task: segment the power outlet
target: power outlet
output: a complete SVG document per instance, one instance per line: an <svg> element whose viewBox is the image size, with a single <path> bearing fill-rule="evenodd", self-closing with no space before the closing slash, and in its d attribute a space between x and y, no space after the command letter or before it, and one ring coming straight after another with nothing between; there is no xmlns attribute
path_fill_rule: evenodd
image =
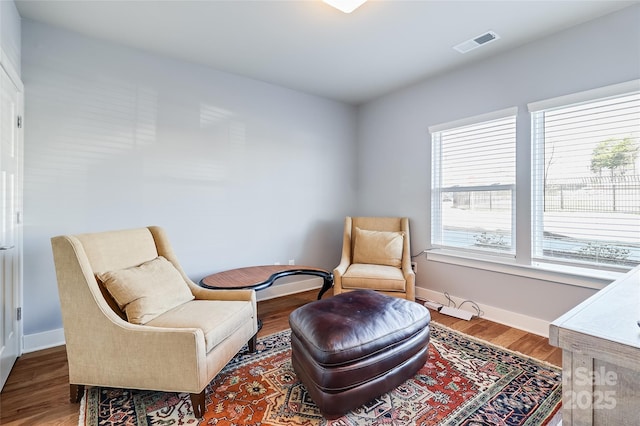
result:
<svg viewBox="0 0 640 426"><path fill-rule="evenodd" d="M288 264L291 265L295 265L295 259L289 259Z"/></svg>
<svg viewBox="0 0 640 426"><path fill-rule="evenodd" d="M412 263L411 261L411 267L414 273L417 273L417 262L413 261Z"/></svg>

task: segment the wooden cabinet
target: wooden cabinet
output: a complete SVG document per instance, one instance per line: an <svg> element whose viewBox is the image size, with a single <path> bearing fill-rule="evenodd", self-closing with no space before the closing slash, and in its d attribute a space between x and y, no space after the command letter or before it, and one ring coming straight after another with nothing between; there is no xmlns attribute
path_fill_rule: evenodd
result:
<svg viewBox="0 0 640 426"><path fill-rule="evenodd" d="M637 267L556 320L550 326L550 343L563 349L563 426L593 425L598 426L640 426L640 328L637 323L640 318L640 267Z"/></svg>

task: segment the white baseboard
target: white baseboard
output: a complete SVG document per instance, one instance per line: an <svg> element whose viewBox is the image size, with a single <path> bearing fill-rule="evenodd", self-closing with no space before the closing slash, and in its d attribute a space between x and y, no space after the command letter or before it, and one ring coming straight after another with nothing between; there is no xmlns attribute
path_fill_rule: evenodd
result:
<svg viewBox="0 0 640 426"><path fill-rule="evenodd" d="M479 305L483 312L484 310L483 318L512 327L516 328L548 338L549 334L549 322L544 320L528 316L488 305ZM448 302L445 296L441 293L430 290L424 288L416 287L416 298L424 300L430 300L438 302L446 306ZM458 306L464 299L451 296L451 298ZM474 314L477 314L470 306L464 304L463 308Z"/></svg>
<svg viewBox="0 0 640 426"><path fill-rule="evenodd" d="M28 353L63 345L65 344L64 330L61 328L44 332L31 334L23 336L23 349L22 353Z"/></svg>
<svg viewBox="0 0 640 426"><path fill-rule="evenodd" d="M313 278L290 282L277 283L266 289L256 292L258 302L288 295L321 288L323 283L323 279L319 277L313 277ZM22 353L29 353L65 344L64 330L62 328L44 332L31 334L23 336L23 349Z"/></svg>

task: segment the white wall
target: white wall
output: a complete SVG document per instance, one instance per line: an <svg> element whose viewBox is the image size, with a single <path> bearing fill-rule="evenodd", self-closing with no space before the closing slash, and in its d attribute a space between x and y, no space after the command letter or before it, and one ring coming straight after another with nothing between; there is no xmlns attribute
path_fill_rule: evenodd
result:
<svg viewBox="0 0 640 426"><path fill-rule="evenodd" d="M518 128L518 185L526 188L530 183L529 161L530 143L527 103L639 78L640 74L640 6L634 6L484 61L428 80L369 103L359 110L358 143L358 208L360 212L410 216L413 252L417 253L428 247L430 228L430 154L428 126L515 106L519 107ZM546 281L473 269L430 261L421 255L418 266L417 285L423 289L474 300L485 305L549 322L592 294L593 290ZM531 201L522 192L517 200L520 218L528 216ZM528 229L518 229L519 247L525 247L529 244Z"/></svg>
<svg viewBox="0 0 640 426"><path fill-rule="evenodd" d="M250 264L295 261L330 268L339 260L343 216L350 214L410 216L415 254L427 246L430 229L430 183L428 126L515 105L520 107L518 144L520 165L519 184L528 184L528 102L633 79L640 77L640 7L636 6L474 65L429 80L354 109L341 104L191 64L175 61L87 38L29 21L22 22L22 72L26 93L24 333L29 336L61 328L61 322L49 239L52 235L156 224L166 228L186 271L196 280L209 272ZM419 258L418 291L443 291L528 318L550 321L594 292L589 289L433 262ZM529 201L521 198L517 201L526 213Z"/></svg>
<svg viewBox="0 0 640 426"><path fill-rule="evenodd" d="M0 44L2 52L2 57L0 61L4 64L8 62L15 71L19 78L21 70L21 19L13 0L9 1L0 1Z"/></svg>
<svg viewBox="0 0 640 426"><path fill-rule="evenodd" d="M53 235L155 225L165 227L184 269L195 281L214 271L256 264L269 264L296 259L296 263L332 268L339 262L343 218L354 208L354 169L355 109L346 105L188 63L172 60L91 39L27 20L23 22L23 79L26 87L24 335L62 328L50 242Z"/></svg>

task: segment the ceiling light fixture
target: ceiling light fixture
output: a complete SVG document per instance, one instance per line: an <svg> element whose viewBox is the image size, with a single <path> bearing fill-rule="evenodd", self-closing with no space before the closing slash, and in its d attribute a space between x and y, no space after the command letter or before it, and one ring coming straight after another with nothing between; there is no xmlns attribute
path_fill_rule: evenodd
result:
<svg viewBox="0 0 640 426"><path fill-rule="evenodd" d="M367 1L368 0L323 0L323 2L345 13L350 13Z"/></svg>

